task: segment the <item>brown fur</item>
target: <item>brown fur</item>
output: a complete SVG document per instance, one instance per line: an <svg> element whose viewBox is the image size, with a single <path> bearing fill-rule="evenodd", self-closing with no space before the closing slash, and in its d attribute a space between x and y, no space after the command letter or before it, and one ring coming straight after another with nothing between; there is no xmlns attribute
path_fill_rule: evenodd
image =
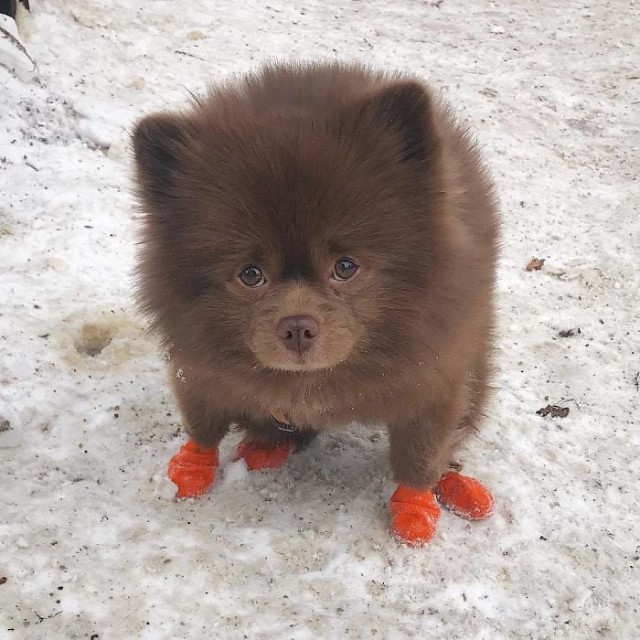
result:
<svg viewBox="0 0 640 640"><path fill-rule="evenodd" d="M357 422L386 424L389 432L392 467L396 481L418 488L434 486L460 442L477 427L487 399L493 312L492 294L496 259L497 214L492 188L472 142L442 102L423 83L406 76L377 73L355 65L269 65L255 75L217 87L183 114L155 114L139 122L134 137L139 195L145 215L139 273L141 302L154 327L170 349L175 390L189 435L202 445L218 445L232 423L238 423L256 440L309 439L316 430ZM274 331L279 319L293 315L313 316L321 330L310 352L298 356L283 348ZM257 289L247 288L237 276L246 265L260 265L268 282ZM361 265L352 280L331 280L333 264L345 256ZM284 413L298 430L290 435L279 430L270 412Z"/></svg>

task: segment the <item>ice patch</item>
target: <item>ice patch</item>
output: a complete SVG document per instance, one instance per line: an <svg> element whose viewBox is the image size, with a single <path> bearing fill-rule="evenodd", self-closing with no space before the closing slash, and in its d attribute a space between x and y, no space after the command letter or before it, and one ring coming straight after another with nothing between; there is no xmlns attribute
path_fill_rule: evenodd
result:
<svg viewBox="0 0 640 640"><path fill-rule="evenodd" d="M167 477L165 469L161 472L153 476L153 482L154 486L153 495L162 500L173 500L176 495L176 485Z"/></svg>
<svg viewBox="0 0 640 640"><path fill-rule="evenodd" d="M245 483L249 476L249 470L243 458L227 465L223 470L220 486L224 487L232 485Z"/></svg>
<svg viewBox="0 0 640 640"><path fill-rule="evenodd" d="M591 591L585 587L579 591L577 595L569 602L569 606L570 610L575 612L581 610L584 606L587 600L591 597L592 593Z"/></svg>
<svg viewBox="0 0 640 640"><path fill-rule="evenodd" d="M77 114L76 129L78 136L101 149L108 150L115 146L119 149L124 146L128 138L128 132L136 115L133 111L117 103L91 101L84 98L78 98L72 103L73 111ZM115 154L119 156L120 152Z"/></svg>

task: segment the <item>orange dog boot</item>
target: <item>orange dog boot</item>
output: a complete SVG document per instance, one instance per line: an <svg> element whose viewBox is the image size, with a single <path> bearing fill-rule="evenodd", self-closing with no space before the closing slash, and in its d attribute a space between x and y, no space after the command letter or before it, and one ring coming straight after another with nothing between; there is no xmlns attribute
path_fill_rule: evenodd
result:
<svg viewBox="0 0 640 640"><path fill-rule="evenodd" d="M197 497L205 493L213 484L219 460L217 448L206 448L198 446L193 440L188 440L170 460L167 469L170 480L177 485L177 498L188 498Z"/></svg>
<svg viewBox="0 0 640 640"><path fill-rule="evenodd" d="M294 446L292 442L287 442L274 446L262 445L254 441L245 438L238 446L235 453L234 460L244 459L249 470L273 469L281 467L285 462Z"/></svg>
<svg viewBox="0 0 640 640"><path fill-rule="evenodd" d="M493 512L495 503L491 494L480 482L470 477L464 476L456 472L447 472L436 485L436 494L442 505L457 515L470 520L481 520L489 517Z"/></svg>
<svg viewBox="0 0 640 640"><path fill-rule="evenodd" d="M417 490L400 484L391 498L390 506L392 521L392 529L395 535L408 544L415 545L423 544L431 540L435 534L438 521L441 513L434 493L430 490Z"/></svg>

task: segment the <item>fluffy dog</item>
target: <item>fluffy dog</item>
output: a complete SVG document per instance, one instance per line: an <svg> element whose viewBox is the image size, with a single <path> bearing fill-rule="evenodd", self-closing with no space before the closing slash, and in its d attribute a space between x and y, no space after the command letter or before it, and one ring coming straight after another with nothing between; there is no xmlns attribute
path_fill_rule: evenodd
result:
<svg viewBox="0 0 640 640"><path fill-rule="evenodd" d="M138 123L134 135L138 191L144 215L139 272L139 295L143 309L170 352L174 387L190 442L171 460L170 473L182 496L199 495L214 479L218 445L233 422L247 432L238 453L253 469L280 465L291 450L309 441L317 431L357 422L383 424L388 428L392 471L399 487L391 501L393 528L404 541L419 543L432 538L439 513L436 499L469 519L488 516L493 504L490 494L477 481L446 470L458 445L478 428L487 401L494 311L493 301L498 221L493 188L473 143L447 107L423 82L408 76L376 72L358 65L331 64L274 64L241 79L217 86L183 113L152 114Z"/></svg>

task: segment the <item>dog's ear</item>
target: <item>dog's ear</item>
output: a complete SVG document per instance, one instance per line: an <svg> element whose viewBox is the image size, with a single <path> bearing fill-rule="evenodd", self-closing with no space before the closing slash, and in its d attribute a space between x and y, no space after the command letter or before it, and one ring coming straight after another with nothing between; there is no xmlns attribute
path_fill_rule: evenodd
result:
<svg viewBox="0 0 640 640"><path fill-rule="evenodd" d="M365 112L382 122L390 129L395 131L400 136L402 145L402 159L409 163L422 163L435 159L438 153L439 145L438 135L433 125L433 109L432 98L427 89L416 81L406 80L396 82L370 97L365 107Z"/></svg>
<svg viewBox="0 0 640 640"><path fill-rule="evenodd" d="M156 114L144 118L136 126L133 133L133 142L134 156L138 171L139 178L142 183L143 188L151 189L156 193L167 193L171 188L181 164L181 158L188 135L188 124L184 116L173 114Z"/></svg>

